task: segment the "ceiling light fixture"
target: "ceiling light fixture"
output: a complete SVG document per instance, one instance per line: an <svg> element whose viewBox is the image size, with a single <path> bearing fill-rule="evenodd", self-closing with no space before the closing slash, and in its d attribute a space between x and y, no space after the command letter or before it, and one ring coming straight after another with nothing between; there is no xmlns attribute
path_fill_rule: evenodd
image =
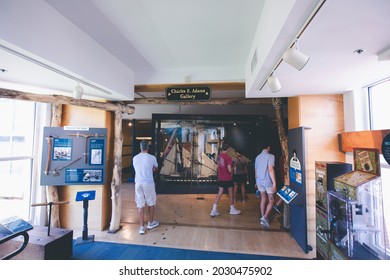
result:
<svg viewBox="0 0 390 280"><path fill-rule="evenodd" d="M298 39L299 39L311 22L320 10L326 1L327 0L323 0L319 2L311 15L308 19L303 25L296 36L294 40L290 45L289 49L293 50L287 50L282 56L276 64L272 71L269 75L267 79L263 82L259 89L259 91L261 91L267 82L271 87L272 85L275 90L279 87L279 91L281 88L279 81L276 77L272 78L273 74L278 68L282 61L285 60L283 56L287 55L288 56L292 56L288 53L294 53L299 52L299 54L292 54L293 59L294 57L299 62L300 60L305 61L302 67L298 67L297 69L300 70L305 66L309 59L308 57L297 50L297 48L295 52L293 48L295 43L296 44ZM271 78L271 82L270 84L270 79ZM271 91L274 92L278 92L276 91ZM286 58L289 59L288 57Z"/></svg>
<svg viewBox="0 0 390 280"><path fill-rule="evenodd" d="M73 92L73 98L77 99L81 99L84 92L84 91L83 87L78 84L74 89Z"/></svg>
<svg viewBox="0 0 390 280"><path fill-rule="evenodd" d="M271 74L267 80L267 82L272 92L275 93L281 90L281 85L279 79L273 74Z"/></svg>
<svg viewBox="0 0 390 280"><path fill-rule="evenodd" d="M298 40L296 40L294 46L286 50L283 55L283 60L287 62L287 63L295 68L299 71L303 69L309 60L310 58L301 52L299 50L298 44Z"/></svg>

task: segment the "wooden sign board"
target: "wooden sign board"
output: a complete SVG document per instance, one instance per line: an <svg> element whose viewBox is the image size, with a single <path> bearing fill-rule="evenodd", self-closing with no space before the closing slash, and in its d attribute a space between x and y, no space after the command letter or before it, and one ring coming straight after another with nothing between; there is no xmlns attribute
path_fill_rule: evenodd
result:
<svg viewBox="0 0 390 280"><path fill-rule="evenodd" d="M187 86L179 87L181 86L177 87L170 87L166 88L165 93L165 97L167 101L179 101L183 102L183 101L187 102L198 101L209 101L211 98L211 88L208 86Z"/></svg>
<svg viewBox="0 0 390 280"><path fill-rule="evenodd" d="M390 130L369 130L367 131L346 132L340 133L340 151L345 152L353 152L353 148L360 147L379 149L382 154L381 147L382 149L382 142L386 135L390 133Z"/></svg>

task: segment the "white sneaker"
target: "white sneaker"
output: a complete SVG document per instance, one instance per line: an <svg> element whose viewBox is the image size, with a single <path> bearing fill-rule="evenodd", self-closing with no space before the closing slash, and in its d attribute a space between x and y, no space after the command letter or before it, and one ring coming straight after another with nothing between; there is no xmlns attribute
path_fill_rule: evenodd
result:
<svg viewBox="0 0 390 280"><path fill-rule="evenodd" d="M230 210L230 215L237 215L241 214L241 210L239 210L234 207L233 206Z"/></svg>
<svg viewBox="0 0 390 280"><path fill-rule="evenodd" d="M263 217L260 219L260 224L264 226L266 228L270 228L269 223L267 218Z"/></svg>
<svg viewBox="0 0 390 280"><path fill-rule="evenodd" d="M159 221L155 220L152 222L148 222L147 228L150 229L152 229L158 226L159 226Z"/></svg>
<svg viewBox="0 0 390 280"><path fill-rule="evenodd" d="M142 225L139 229L139 234L143 235L144 233L145 235L145 227L143 226Z"/></svg>
<svg viewBox="0 0 390 280"><path fill-rule="evenodd" d="M221 214L216 210L212 210L210 214L210 216L215 217L215 216L219 216Z"/></svg>

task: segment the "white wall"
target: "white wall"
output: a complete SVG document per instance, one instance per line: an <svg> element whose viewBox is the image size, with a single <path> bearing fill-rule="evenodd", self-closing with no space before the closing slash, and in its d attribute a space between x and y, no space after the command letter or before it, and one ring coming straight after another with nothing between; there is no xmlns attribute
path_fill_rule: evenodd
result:
<svg viewBox="0 0 390 280"><path fill-rule="evenodd" d="M357 88L348 92L343 95L344 99L345 129L346 132L366 130L370 129L369 125L368 110L368 103L367 88Z"/></svg>

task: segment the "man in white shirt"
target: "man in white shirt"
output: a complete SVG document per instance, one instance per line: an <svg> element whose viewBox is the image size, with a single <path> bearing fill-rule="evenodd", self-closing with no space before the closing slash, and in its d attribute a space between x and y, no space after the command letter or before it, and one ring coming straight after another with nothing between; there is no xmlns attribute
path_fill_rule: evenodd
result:
<svg viewBox="0 0 390 280"><path fill-rule="evenodd" d="M141 234L145 234L146 229L152 229L160 225L158 220L154 220L154 210L157 200L155 188L155 184L154 180L153 173L157 170L158 166L157 160L155 156L148 153L149 146L148 142L143 140L140 144L141 152L133 158L133 166L135 170L135 201L137 206L140 225L139 232ZM149 221L147 226L145 229L144 220L144 208L147 203L149 215Z"/></svg>
<svg viewBox="0 0 390 280"><path fill-rule="evenodd" d="M269 152L272 150L270 144L265 144L261 153L256 157L255 162L255 173L256 183L257 187L261 194L260 209L262 218L261 216L260 222L264 227L269 228L268 216L273 208L274 202L274 195L276 191L276 180L274 167L275 163L275 156Z"/></svg>

